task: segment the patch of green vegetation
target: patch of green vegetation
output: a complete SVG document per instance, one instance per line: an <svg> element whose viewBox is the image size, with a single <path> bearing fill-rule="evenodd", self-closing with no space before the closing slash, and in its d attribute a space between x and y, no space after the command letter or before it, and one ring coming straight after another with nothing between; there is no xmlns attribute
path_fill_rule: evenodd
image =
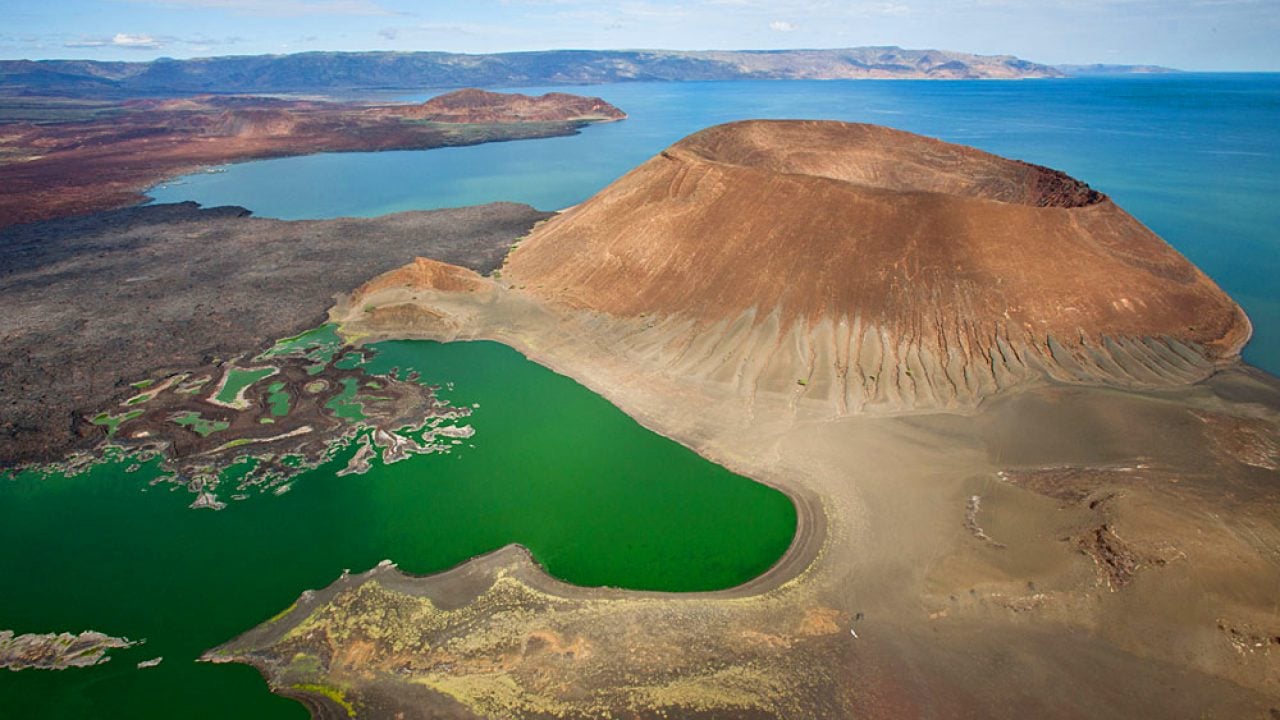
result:
<svg viewBox="0 0 1280 720"><path fill-rule="evenodd" d="M324 668L317 656L308 653L298 652L289 661L288 672L294 676L307 677L314 677L319 675L324 672Z"/></svg>
<svg viewBox="0 0 1280 720"><path fill-rule="evenodd" d="M292 685L292 689L322 695L342 707L350 718L356 717L356 713L354 705L347 700L343 692L338 689L323 685L311 683L300 683Z"/></svg>
<svg viewBox="0 0 1280 720"><path fill-rule="evenodd" d="M281 382L275 382L268 386L270 411L272 416L279 417L287 416L290 408L290 396L285 390L285 383Z"/></svg>
<svg viewBox="0 0 1280 720"><path fill-rule="evenodd" d="M257 460L248 456L237 457L236 462L226 467L222 474L224 479L242 479L252 468L257 466ZM216 453L261 442L261 439L245 437L240 437L228 441L208 452Z"/></svg>
<svg viewBox="0 0 1280 720"><path fill-rule="evenodd" d="M259 418L259 424L275 424L275 419L267 417Z"/></svg>
<svg viewBox="0 0 1280 720"><path fill-rule="evenodd" d="M214 433L226 430L230 425L227 421L208 420L194 410L170 417L170 421L181 426L188 427L202 437L206 437Z"/></svg>
<svg viewBox="0 0 1280 720"><path fill-rule="evenodd" d="M258 356L257 361L286 355L303 357L326 366L344 345L342 338L338 335L336 324L327 323L321 326L292 337L279 340L269 349Z"/></svg>
<svg viewBox="0 0 1280 720"><path fill-rule="evenodd" d="M296 601L266 621L265 625L269 625L278 621L293 611L298 606ZM299 656L307 657L304 653L299 653L294 656L294 661L297 661Z"/></svg>
<svg viewBox="0 0 1280 720"><path fill-rule="evenodd" d="M268 366L268 367L245 369L233 367L228 368L226 379L218 393L213 398L214 402L230 405L236 404L241 392L261 380L278 372L277 368Z"/></svg>
<svg viewBox="0 0 1280 720"><path fill-rule="evenodd" d="M114 415L104 412L98 414L89 421L93 424L107 427L108 437L114 436L120 425L125 422L132 420L144 414L142 410L132 410L124 413Z"/></svg>
<svg viewBox="0 0 1280 720"><path fill-rule="evenodd" d="M802 386L806 386L808 382L804 379L797 379L797 385Z"/></svg>
<svg viewBox="0 0 1280 720"><path fill-rule="evenodd" d="M132 382L130 386L138 390L144 390L150 387L155 384L155 381L151 379L147 379L133 383Z"/></svg>
<svg viewBox="0 0 1280 720"><path fill-rule="evenodd" d="M337 417L348 420L362 420L366 417L361 403L355 400L357 394L359 383L355 378L344 378L340 381L343 386L342 392L330 399L326 405Z"/></svg>

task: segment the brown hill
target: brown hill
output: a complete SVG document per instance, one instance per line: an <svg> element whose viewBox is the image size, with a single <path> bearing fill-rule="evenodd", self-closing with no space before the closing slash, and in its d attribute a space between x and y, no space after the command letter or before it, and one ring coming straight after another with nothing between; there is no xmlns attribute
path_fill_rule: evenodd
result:
<svg viewBox="0 0 1280 720"><path fill-rule="evenodd" d="M271 109L252 109L248 110L230 110L222 112L210 120L207 133L215 137L257 138L264 137L288 137L298 132L301 124L297 116L285 110Z"/></svg>
<svg viewBox="0 0 1280 720"><path fill-rule="evenodd" d="M624 119L627 114L600 98L579 96L562 93L549 93L539 96L532 96L515 93L498 93L475 89L463 89L435 97L419 105L382 107L376 109L377 113L419 120L456 123L501 123L587 121L594 122Z"/></svg>
<svg viewBox="0 0 1280 720"><path fill-rule="evenodd" d="M513 253L504 270L507 279L544 301L614 315L616 327L627 327L618 349L678 374L736 386L741 393L797 392L846 412L971 405L997 390L1043 379L1145 386L1192 382L1209 375L1220 361L1233 360L1251 333L1244 312L1197 268L1109 199L1063 173L887 128L830 122L752 121L713 127L684 139L582 204L543 225Z"/></svg>
<svg viewBox="0 0 1280 720"><path fill-rule="evenodd" d="M487 284L480 275L469 269L427 258L417 257L413 262L378 276L364 283L355 293L360 294L370 294L391 287L397 288L402 287L426 290L437 290L447 292L471 292L488 288Z"/></svg>

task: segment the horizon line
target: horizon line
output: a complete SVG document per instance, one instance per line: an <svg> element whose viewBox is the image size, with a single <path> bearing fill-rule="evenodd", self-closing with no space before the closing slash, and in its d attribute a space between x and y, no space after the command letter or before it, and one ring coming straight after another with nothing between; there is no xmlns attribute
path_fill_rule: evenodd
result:
<svg viewBox="0 0 1280 720"><path fill-rule="evenodd" d="M870 44L821 47L748 48L726 49L690 49L650 47L590 48L572 47L533 49L518 49L489 52L464 52L426 49L406 50L361 49L329 50L300 50L296 52L272 53L233 53L176 57L164 55L144 60L102 60L75 56L25 57L0 57L0 62L87 62L109 64L145 64L157 62L180 62L237 58L271 57L275 58L306 55L365 54L400 55L433 54L480 57L485 56L569 52L596 53L755 53L822 52L867 49L886 49L925 52L929 51L961 54L979 57L1009 57L1047 67L1056 68L1067 66L1081 67L1098 66L1131 67L1150 67L1179 72L1246 73L1280 73L1280 68L1269 70L1249 70L1245 69L1209 70L1176 67L1149 62L1120 62L1080 61L1053 63L1034 60L1010 53L988 53L930 47L909 47L892 44Z"/></svg>

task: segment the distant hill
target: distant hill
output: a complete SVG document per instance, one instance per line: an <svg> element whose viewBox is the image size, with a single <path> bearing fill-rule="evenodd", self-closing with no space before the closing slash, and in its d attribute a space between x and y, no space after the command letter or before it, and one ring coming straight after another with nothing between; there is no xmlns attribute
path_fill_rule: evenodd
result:
<svg viewBox="0 0 1280 720"><path fill-rule="evenodd" d="M1058 69L1009 56L987 56L935 50L912 50L893 47L864 47L843 49L755 51L599 51L565 50L476 55L435 52L312 52L287 55L229 56L183 60L161 59L149 62L101 62L81 60L0 61L0 95L68 94L103 96L139 96L172 94L314 92L599 83L629 81L690 81L694 80L923 78L932 79L1037 78L1062 77Z"/></svg>
<svg viewBox="0 0 1280 720"><path fill-rule="evenodd" d="M1084 76L1125 75L1136 74L1166 74L1183 72L1180 70L1163 66L1151 65L1097 64L1065 64L1053 66L1065 75L1078 77Z"/></svg>

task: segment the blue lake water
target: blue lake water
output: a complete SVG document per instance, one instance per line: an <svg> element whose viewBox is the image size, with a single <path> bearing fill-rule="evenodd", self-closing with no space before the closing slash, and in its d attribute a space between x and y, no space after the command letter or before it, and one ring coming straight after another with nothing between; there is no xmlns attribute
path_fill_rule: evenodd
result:
<svg viewBox="0 0 1280 720"><path fill-rule="evenodd" d="M588 128L578 136L425 151L329 154L242 163L221 173L188 175L151 192L158 202L194 200L205 205L240 204L262 216L293 219L359 216L511 200L553 210L581 202L631 168L687 134L713 124L747 118L816 118L879 123L1061 169L1104 191L1200 266L1245 307L1255 324L1255 337L1244 354L1247 361L1280 374L1280 179L1280 74L1182 74L1178 75L1035 81L789 81L619 84L587 87L523 88L522 93L555 90L600 95L630 114L628 121Z"/></svg>

